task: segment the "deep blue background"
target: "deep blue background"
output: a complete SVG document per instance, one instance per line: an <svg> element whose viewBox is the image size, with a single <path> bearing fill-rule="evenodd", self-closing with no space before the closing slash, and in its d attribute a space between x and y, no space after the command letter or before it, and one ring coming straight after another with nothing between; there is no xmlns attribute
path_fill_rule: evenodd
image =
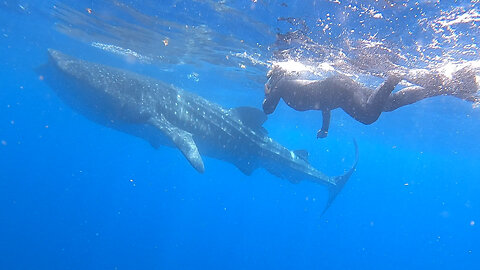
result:
<svg viewBox="0 0 480 270"><path fill-rule="evenodd" d="M249 178L232 165L205 157L206 172L199 175L176 149L162 148L155 151L147 142L92 123L63 104L39 78L33 69L46 60L46 47L71 48L77 43L53 31L51 20L41 13L27 13L16 8L19 2L9 1L0 11L0 72L0 243L0 269L434 269L476 269L480 264L480 185L479 181L480 149L480 111L471 108L471 104L448 97L438 97L382 115L379 121L369 126L359 124L340 111L335 111L329 139L317 140L313 137L321 121L319 112L296 112L282 104L265 125L273 138L292 149L309 149L312 164L331 175L342 173L353 161L352 137L357 139L360 149L360 161L357 171L327 213L320 217L327 194L324 187L306 182L295 185L257 169ZM198 92L215 91L205 95L225 106L236 104L260 107L263 89L242 89L233 85L224 91L219 87L230 83L219 78L203 80L199 85L203 89L192 89L173 74L171 79ZM293 15L309 8L290 4ZM207 87L214 82L218 86L212 90ZM234 102L236 93L241 98Z"/></svg>

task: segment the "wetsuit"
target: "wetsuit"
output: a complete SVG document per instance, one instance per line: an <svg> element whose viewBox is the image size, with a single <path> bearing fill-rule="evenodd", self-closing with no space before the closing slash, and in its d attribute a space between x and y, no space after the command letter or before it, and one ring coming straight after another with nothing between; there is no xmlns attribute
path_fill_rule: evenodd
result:
<svg viewBox="0 0 480 270"><path fill-rule="evenodd" d="M330 122L330 111L337 108L341 108L348 114L359 122L369 125L375 122L383 111L392 111L403 106L414 103L425 98L446 94L453 95L466 100L474 101L473 93L478 91L474 76L472 81L472 73L462 72L468 75L470 84L465 85L461 78L448 80L443 77L432 77L436 82L429 85L425 85L426 80L419 78L412 78L425 86L410 86L391 94L402 78L395 75L389 76L386 81L374 90L363 85L344 75L335 75L322 80L304 80L295 73L289 73L275 66L268 74L268 81L265 85L265 98L263 102L263 109L266 114L272 114L281 98L291 107L298 111L313 110L321 110L323 118L322 128L317 133L317 138L323 138L327 136Z"/></svg>

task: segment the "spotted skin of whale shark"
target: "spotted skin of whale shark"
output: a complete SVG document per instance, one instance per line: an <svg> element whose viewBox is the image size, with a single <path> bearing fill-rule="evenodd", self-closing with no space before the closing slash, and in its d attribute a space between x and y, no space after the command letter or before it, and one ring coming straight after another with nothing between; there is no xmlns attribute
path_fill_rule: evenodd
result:
<svg viewBox="0 0 480 270"><path fill-rule="evenodd" d="M329 188L330 194L325 210L328 208L354 171L358 160L358 148L355 142L355 163L344 175L334 177L325 175L308 163L308 153L302 150L292 151L270 138L262 125L266 119L266 115L258 109L247 107L226 109L195 94L183 90L161 81L124 70L100 64L86 61L67 55L59 51L48 49L49 62L37 69L37 73L43 76L45 81L65 103L87 118L100 124L144 139L156 148L164 145L178 148L193 167L202 174L205 170L202 155L226 161L235 165L246 175L250 175L256 169L261 167L279 178L283 178L295 183L306 180L325 185Z"/></svg>

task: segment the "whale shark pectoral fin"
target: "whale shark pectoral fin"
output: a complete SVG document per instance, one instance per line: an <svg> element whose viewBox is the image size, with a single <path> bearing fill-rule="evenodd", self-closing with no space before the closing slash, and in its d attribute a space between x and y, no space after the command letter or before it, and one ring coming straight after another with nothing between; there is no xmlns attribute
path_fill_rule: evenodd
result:
<svg viewBox="0 0 480 270"><path fill-rule="evenodd" d="M297 184L301 182L301 180L294 178L287 178L288 181L293 184Z"/></svg>
<svg viewBox="0 0 480 270"><path fill-rule="evenodd" d="M234 162L234 165L244 174L248 176L250 176L257 167L256 164L253 163L249 161L245 162Z"/></svg>
<svg viewBox="0 0 480 270"><path fill-rule="evenodd" d="M197 147L193 139L192 134L171 124L165 117L161 116L149 120L150 123L157 128L171 140L187 159L189 162L198 172L203 173L204 171L204 164Z"/></svg>
<svg viewBox="0 0 480 270"><path fill-rule="evenodd" d="M155 141L151 140L148 141L152 147L156 149L160 148L160 144Z"/></svg>

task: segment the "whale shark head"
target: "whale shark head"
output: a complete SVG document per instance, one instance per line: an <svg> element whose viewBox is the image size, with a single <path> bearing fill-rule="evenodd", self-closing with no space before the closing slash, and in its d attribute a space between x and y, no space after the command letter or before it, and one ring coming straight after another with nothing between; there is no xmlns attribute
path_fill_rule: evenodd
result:
<svg viewBox="0 0 480 270"><path fill-rule="evenodd" d="M37 74L54 90L59 98L74 110L86 116L90 119L103 124L115 117L113 114L117 114L121 108L116 107L117 99L108 93L108 89L112 87L112 81L105 79L108 75L101 65L92 63L69 56L53 49L48 49L48 62L36 69Z"/></svg>
<svg viewBox="0 0 480 270"><path fill-rule="evenodd" d="M56 92L59 97L70 105L75 105L71 102L79 103L79 100L84 100L86 92L92 90L92 87L86 84L82 78L91 75L91 72L87 71L85 66L80 64L81 60L75 59L58 51L52 49L48 49L48 62L35 70L38 75Z"/></svg>

